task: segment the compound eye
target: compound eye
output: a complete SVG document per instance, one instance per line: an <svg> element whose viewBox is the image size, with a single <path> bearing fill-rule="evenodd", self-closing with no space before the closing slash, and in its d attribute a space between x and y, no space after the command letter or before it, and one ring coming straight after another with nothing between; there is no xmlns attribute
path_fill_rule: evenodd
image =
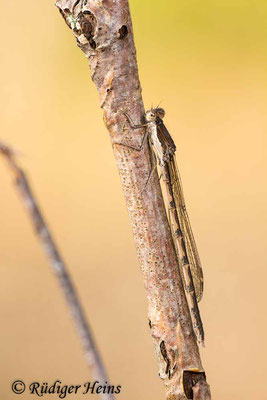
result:
<svg viewBox="0 0 267 400"><path fill-rule="evenodd" d="M164 118L165 114L165 111L161 108L159 109L158 110L158 114L160 118Z"/></svg>

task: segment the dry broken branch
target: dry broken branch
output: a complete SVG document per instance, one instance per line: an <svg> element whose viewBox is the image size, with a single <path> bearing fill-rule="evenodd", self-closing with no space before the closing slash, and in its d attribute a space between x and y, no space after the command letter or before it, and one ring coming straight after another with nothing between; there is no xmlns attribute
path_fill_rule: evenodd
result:
<svg viewBox="0 0 267 400"><path fill-rule="evenodd" d="M58 0L56 4L67 24L74 34L78 45L85 54L89 62L92 79L98 89L101 107L103 108L105 124L109 131L118 167L135 240L137 251L143 274L148 303L149 324L158 360L160 375L166 386L168 400L182 400L193 397L193 388L201 382L201 387L206 387L206 391L198 391L198 399L208 400L210 395L193 330L170 229L166 214L158 176L155 172L146 186L151 169L151 150L147 143L142 151L137 151L145 132L143 128L132 130L125 115L126 112L136 124L140 124L144 115L144 110L138 73L130 12L127 0Z"/></svg>
<svg viewBox="0 0 267 400"><path fill-rule="evenodd" d="M44 249L53 271L58 280L65 297L69 310L72 316L84 350L86 359L93 379L105 385L108 381L107 375L88 323L82 307L64 261L50 232L44 219L25 173L17 163L14 151L0 141L0 153L5 157L12 172L15 178L15 184L36 233ZM114 395L101 393L103 400L114 400Z"/></svg>

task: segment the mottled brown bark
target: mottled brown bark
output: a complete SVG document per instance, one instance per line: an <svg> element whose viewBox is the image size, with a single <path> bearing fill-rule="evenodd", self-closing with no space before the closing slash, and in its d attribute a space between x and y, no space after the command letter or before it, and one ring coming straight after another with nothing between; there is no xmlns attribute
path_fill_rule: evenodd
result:
<svg viewBox="0 0 267 400"><path fill-rule="evenodd" d="M155 171L144 191L151 168L151 151L147 144L140 152L117 143L126 143L139 147L145 132L144 129L132 130L124 113L128 113L135 123L141 123L144 111L138 72L128 0L75 0L58 0L56 4L67 24L73 31L78 45L87 56L91 70L91 76L99 92L100 104L104 112L104 120L109 132L120 175L140 263L143 274L148 303L149 324L158 360L160 375L166 386L168 400L186 399L184 388L185 380L184 371L194 371L204 377L198 348L193 331L190 316L181 278L178 267L176 255L158 178Z"/></svg>
<svg viewBox="0 0 267 400"><path fill-rule="evenodd" d="M209 385L204 381L202 381L198 383L193 387L193 399L196 400L200 400L204 399L207 400L211 400L210 389Z"/></svg>

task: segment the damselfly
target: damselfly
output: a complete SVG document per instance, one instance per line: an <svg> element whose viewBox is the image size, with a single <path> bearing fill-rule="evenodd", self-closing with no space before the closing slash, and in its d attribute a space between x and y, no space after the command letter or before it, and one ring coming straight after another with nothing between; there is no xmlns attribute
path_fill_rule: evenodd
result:
<svg viewBox="0 0 267 400"><path fill-rule="evenodd" d="M168 201L168 208L169 221L172 233L175 248L186 294L194 331L198 342L204 344L204 332L199 310L198 303L201 300L203 292L203 274L200 260L194 238L185 204L181 180L175 157L176 146L164 124L163 119L165 112L162 108L155 108L146 112L145 117L145 124L135 126L129 116L125 114L132 128L135 129L146 126L146 133L139 148L127 144L119 143L126 146L140 151L145 143L147 138L151 147L155 151L161 171ZM156 167L156 163L154 160L148 180L148 182Z"/></svg>

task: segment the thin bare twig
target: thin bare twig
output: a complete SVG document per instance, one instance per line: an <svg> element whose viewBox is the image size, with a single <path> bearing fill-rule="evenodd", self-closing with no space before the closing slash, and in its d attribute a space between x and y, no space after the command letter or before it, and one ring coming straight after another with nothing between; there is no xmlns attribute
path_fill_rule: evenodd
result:
<svg viewBox="0 0 267 400"><path fill-rule="evenodd" d="M147 184L151 171L151 150L147 142L141 151L136 151L142 142L145 132L141 125L144 111L137 65L132 26L128 0L57 0L56 5L68 26L72 30L78 45L85 54L90 66L92 79L98 90L105 123L109 131L120 175L142 272L148 301L149 324L158 360L160 376L164 381L168 400L185 400L193 397L193 388L201 380L207 391L200 391L199 400L209 400L209 388L205 380L205 376L193 330L187 302L180 273L171 232L166 213L158 177L156 170ZM125 114L129 115L135 124L140 124L140 130L133 130Z"/></svg>
<svg viewBox="0 0 267 400"><path fill-rule="evenodd" d="M22 200L31 222L44 249L53 271L58 280L65 297L69 310L75 323L76 328L84 349L86 359L93 379L100 382L100 384L107 385L108 380L106 372L84 312L71 279L65 263L48 228L34 194L33 193L28 180L22 168L17 163L14 151L4 143L0 142L0 152L5 158L15 178L15 185ZM103 400L114 400L113 394L101 393Z"/></svg>

